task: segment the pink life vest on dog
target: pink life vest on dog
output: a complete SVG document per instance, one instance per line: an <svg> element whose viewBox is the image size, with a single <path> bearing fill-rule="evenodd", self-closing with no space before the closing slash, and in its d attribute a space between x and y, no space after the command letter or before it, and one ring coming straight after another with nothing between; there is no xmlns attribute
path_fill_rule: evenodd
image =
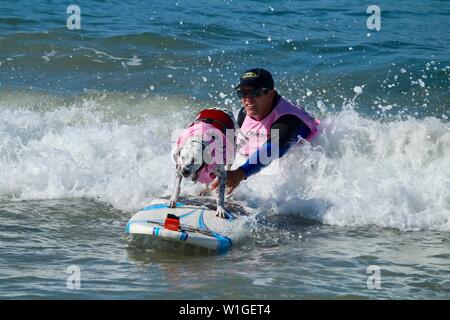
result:
<svg viewBox="0 0 450 320"><path fill-rule="evenodd" d="M259 121L255 120L248 116L245 117L241 127L241 131L244 135L245 142L240 144L238 151L243 155L247 157L257 151L270 137L270 130L274 122L276 122L282 115L293 115L297 117L305 123L311 131L309 136L305 139L309 141L317 135L318 131L318 126L320 122L319 120L315 119L301 107L295 105L280 97L280 100L273 110L263 119Z"/></svg>
<svg viewBox="0 0 450 320"><path fill-rule="evenodd" d="M234 150L234 144L226 139L226 129L234 129L234 123L226 113L218 109L206 109L198 113L193 123L181 133L176 142L177 150L181 148L188 140L196 136L201 138L204 144L207 144L208 151L211 158L211 163L204 163L198 174L198 182L209 184L216 178L214 171L218 164L226 164L226 150Z"/></svg>

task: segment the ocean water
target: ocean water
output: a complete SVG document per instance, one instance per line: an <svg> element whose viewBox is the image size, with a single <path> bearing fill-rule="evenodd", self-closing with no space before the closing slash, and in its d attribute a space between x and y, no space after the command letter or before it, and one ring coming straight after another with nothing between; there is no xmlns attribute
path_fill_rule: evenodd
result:
<svg viewBox="0 0 450 320"><path fill-rule="evenodd" d="M0 2L0 298L7 299L446 299L450 298L450 1L436 1L273 1L77 1L81 14L80 30L68 30L66 25L68 1L20 1ZM257 211L248 223L245 237L226 254L206 254L179 248L172 250L134 245L123 232L129 217L155 197L170 193L175 169L170 153L175 131L185 127L196 112L204 107L219 106L235 112L241 105L233 91L241 72L254 67L265 67L273 73L278 91L322 120L320 135L310 144L294 148L274 166L245 181L232 196ZM367 29L367 7L373 3L381 7L380 31ZM80 274L79 287L70 285L74 269ZM197 186L185 181L182 192L189 195Z"/></svg>

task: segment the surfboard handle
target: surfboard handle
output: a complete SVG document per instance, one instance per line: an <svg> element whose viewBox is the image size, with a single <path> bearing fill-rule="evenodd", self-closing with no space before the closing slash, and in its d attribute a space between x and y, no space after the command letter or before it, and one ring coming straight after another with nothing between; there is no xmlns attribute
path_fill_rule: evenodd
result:
<svg viewBox="0 0 450 320"><path fill-rule="evenodd" d="M167 216L164 223L164 228L170 230L175 231L179 231L180 227L180 221L179 217L173 214L167 214Z"/></svg>

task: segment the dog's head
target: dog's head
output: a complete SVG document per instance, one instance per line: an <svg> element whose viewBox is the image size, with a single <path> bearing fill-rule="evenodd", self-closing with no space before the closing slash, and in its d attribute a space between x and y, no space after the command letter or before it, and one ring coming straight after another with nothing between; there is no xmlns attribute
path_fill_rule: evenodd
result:
<svg viewBox="0 0 450 320"><path fill-rule="evenodd" d="M199 172L204 165L203 152L205 148L204 143L200 137L194 137L186 141L181 147L174 155L177 169L180 171L184 178L190 177L193 181L197 180Z"/></svg>

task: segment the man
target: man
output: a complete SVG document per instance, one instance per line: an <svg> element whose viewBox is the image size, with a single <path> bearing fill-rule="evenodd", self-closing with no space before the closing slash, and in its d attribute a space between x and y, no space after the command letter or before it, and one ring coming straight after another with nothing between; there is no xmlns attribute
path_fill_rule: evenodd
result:
<svg viewBox="0 0 450 320"><path fill-rule="evenodd" d="M237 169L227 172L227 192L230 193L239 185L241 181L257 173L263 168L268 165L267 161L262 161L262 155L270 155L271 160L283 156L291 146L302 139L310 140L317 134L319 121L315 119L301 107L292 104L279 95L274 88L274 83L271 73L264 69L257 68L246 71L240 78L240 84L235 88L243 106L238 115L237 123L244 137L244 142L237 146L237 152L246 157L247 161ZM272 139L271 133L278 129L278 139ZM211 184L211 189L217 188L218 182L214 180ZM271 154L272 149L277 150L273 147L278 147L278 154Z"/></svg>

